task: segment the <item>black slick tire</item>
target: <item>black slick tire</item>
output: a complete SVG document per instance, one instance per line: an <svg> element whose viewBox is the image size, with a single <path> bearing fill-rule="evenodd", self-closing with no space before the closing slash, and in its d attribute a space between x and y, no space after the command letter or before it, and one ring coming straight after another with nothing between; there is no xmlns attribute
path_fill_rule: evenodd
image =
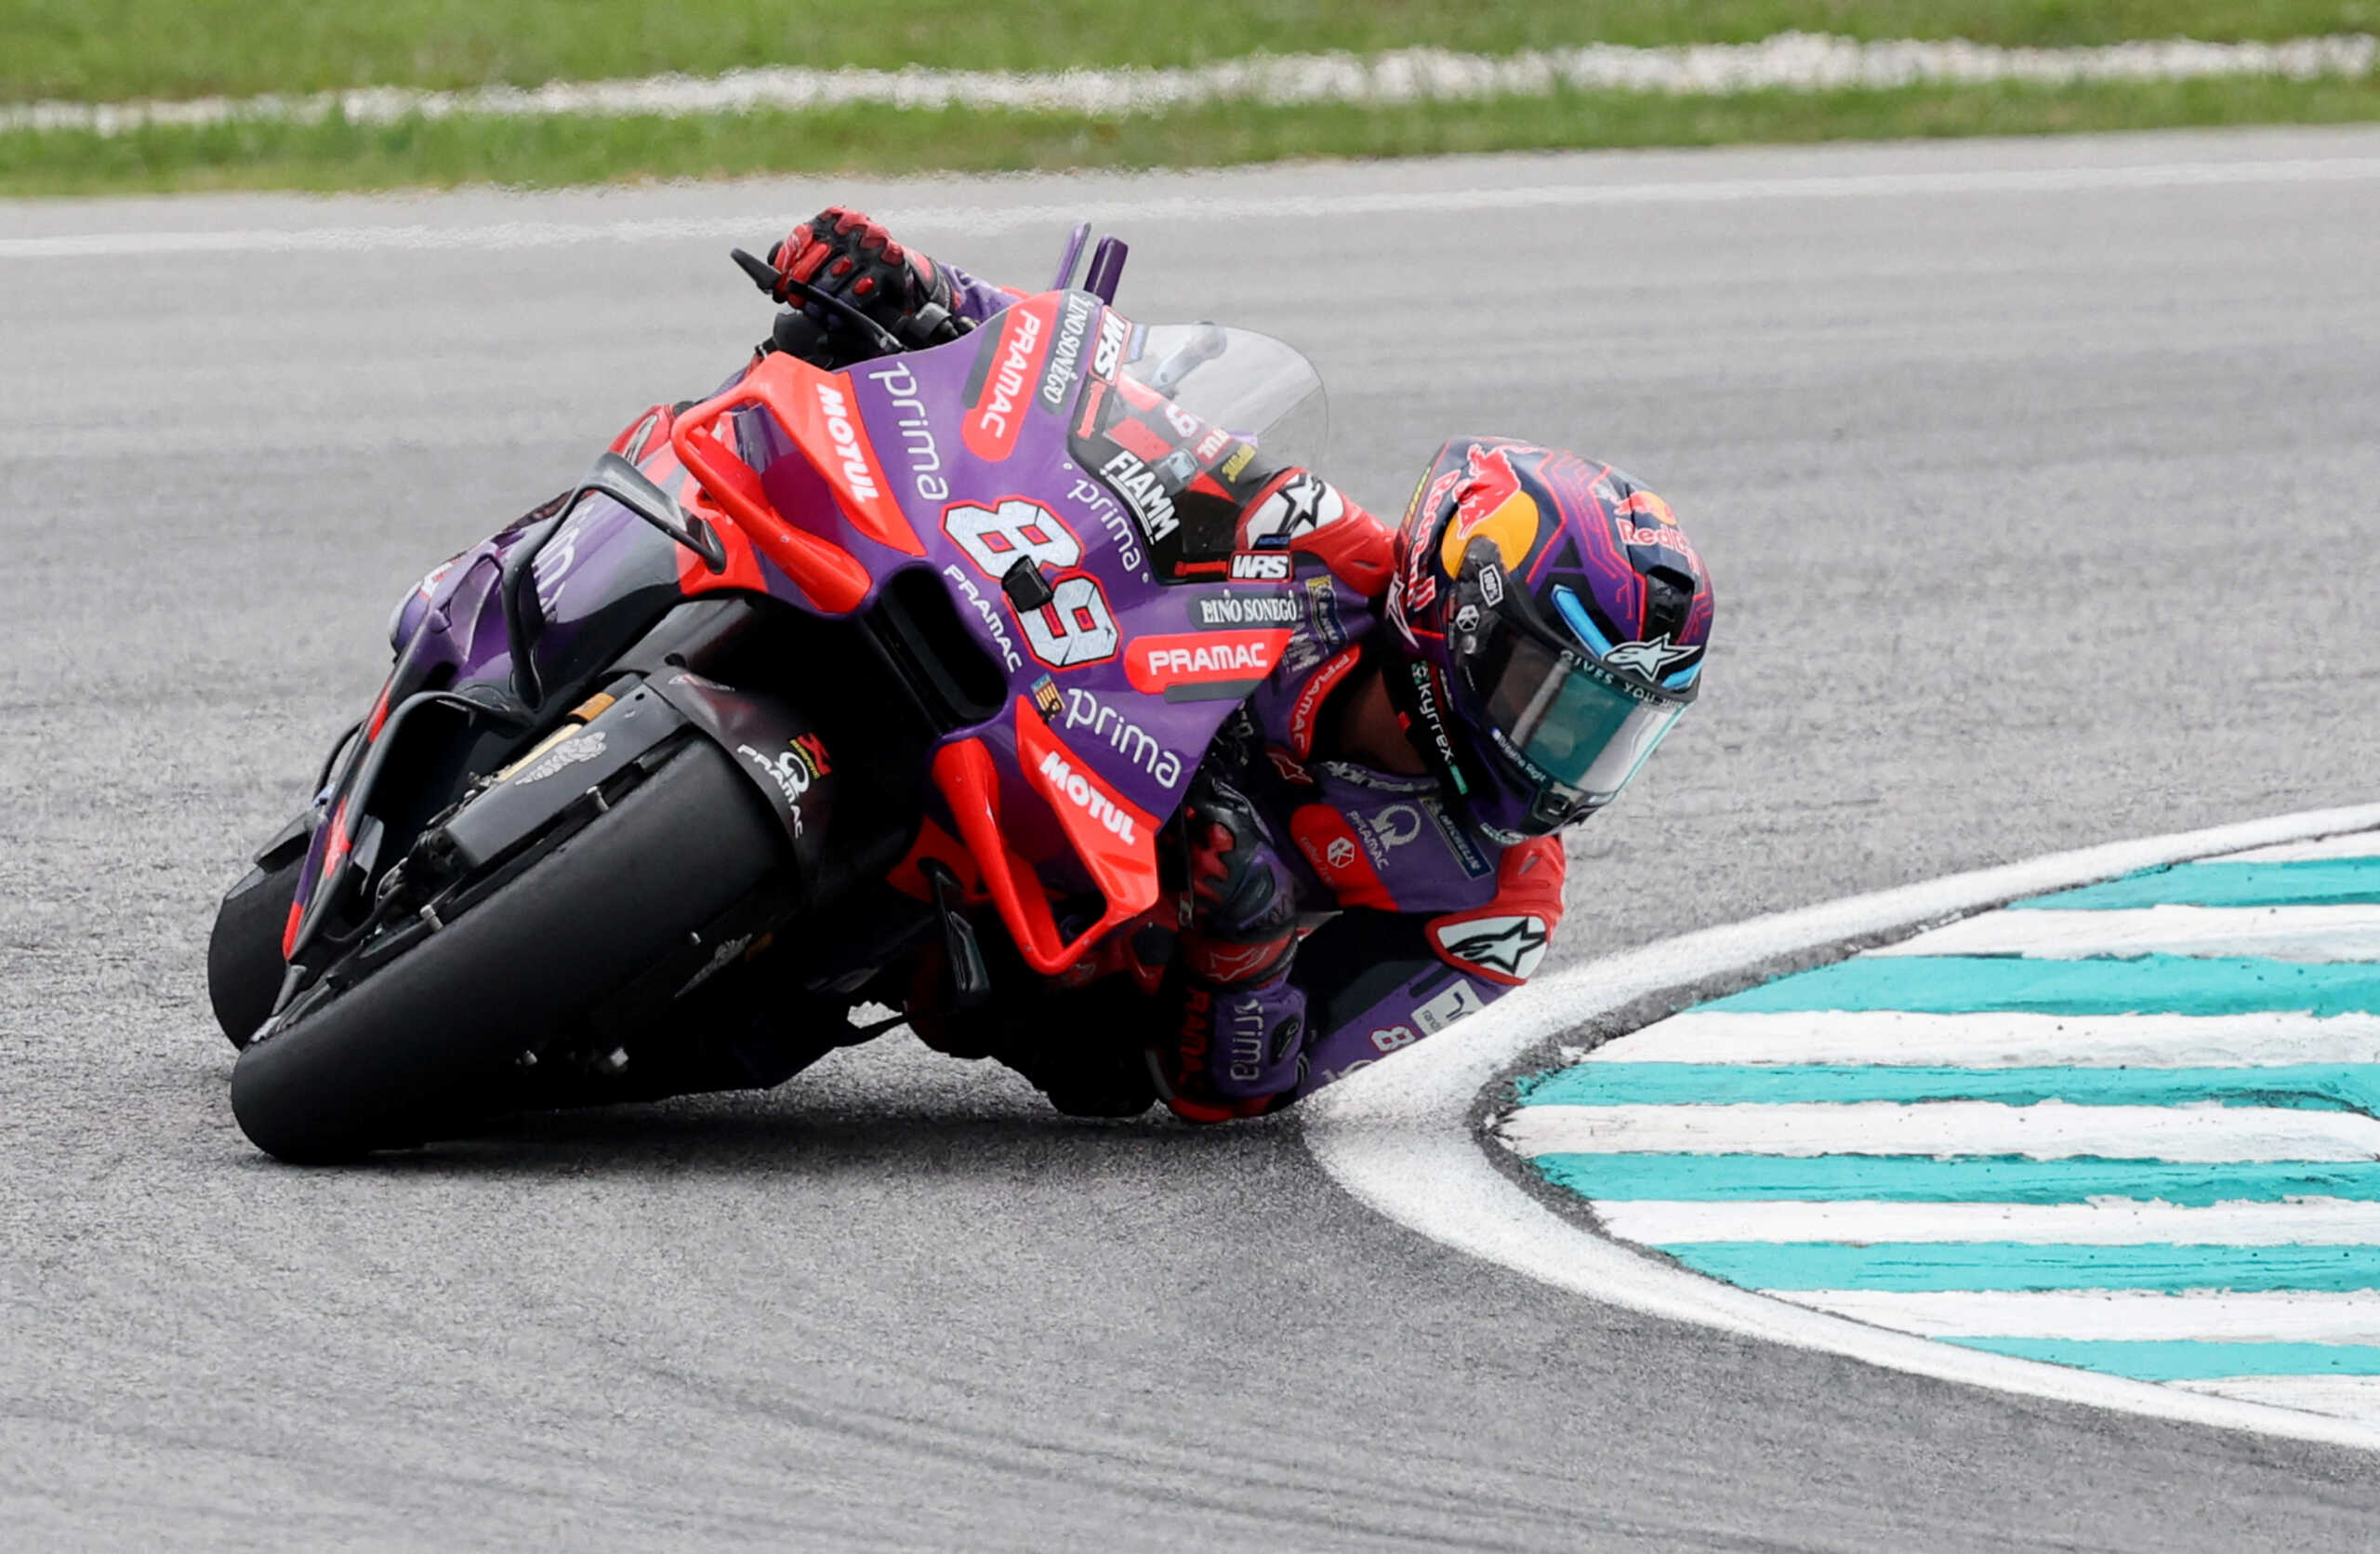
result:
<svg viewBox="0 0 2380 1554"><path fill-rule="evenodd" d="M254 867L224 897L208 940L206 969L209 998L218 1026L234 1047L244 1047L271 1013L284 976L282 941L304 856L303 848L275 868Z"/></svg>
<svg viewBox="0 0 2380 1554"><path fill-rule="evenodd" d="M562 1016L594 1003L679 947L748 895L783 859L785 837L759 793L716 745L694 738L602 815L504 887L368 978L245 1049L233 1072L231 1100L239 1126L260 1149L289 1162L330 1162L409 1144L469 1122L500 1102L510 1064Z"/></svg>

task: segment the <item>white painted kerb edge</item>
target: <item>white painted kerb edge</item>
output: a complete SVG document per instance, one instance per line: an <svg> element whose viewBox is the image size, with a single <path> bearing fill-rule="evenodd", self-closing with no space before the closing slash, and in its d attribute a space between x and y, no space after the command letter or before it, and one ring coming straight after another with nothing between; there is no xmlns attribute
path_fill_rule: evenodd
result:
<svg viewBox="0 0 2380 1554"><path fill-rule="evenodd" d="M2198 857L2380 827L2380 804L2298 814L2071 852L1776 914L1659 942L1548 976L1473 1016L1449 1037L1422 1044L1320 1092L1302 1110L1304 1141L1326 1172L1374 1210L1439 1242L1598 1301L1800 1348L1827 1351L1911 1374L2176 1420L2380 1451L2380 1428L2302 1412L1972 1350L1798 1307L1651 1260L1559 1216L1498 1171L1469 1124L1474 1098L1530 1046L1642 998L1869 934L1895 931L2027 896Z"/></svg>

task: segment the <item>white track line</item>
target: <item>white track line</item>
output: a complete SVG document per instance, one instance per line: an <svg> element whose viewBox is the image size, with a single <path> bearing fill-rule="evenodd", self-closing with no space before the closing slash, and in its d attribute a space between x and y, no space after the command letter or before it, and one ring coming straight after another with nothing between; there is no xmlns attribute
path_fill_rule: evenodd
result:
<svg viewBox="0 0 2380 1554"><path fill-rule="evenodd" d="M2380 1376L2278 1375L2183 1380L2165 1384L2180 1389L2356 1420L2380 1428Z"/></svg>
<svg viewBox="0 0 2380 1554"><path fill-rule="evenodd" d="M2302 963L2380 962L2380 904L2343 904L2221 907L2162 904L2145 908L2107 910L2037 909L1990 913L1961 921L1868 952L1875 956L2020 956L2033 960L2166 954L2191 957L2254 957Z"/></svg>
<svg viewBox="0 0 2380 1554"><path fill-rule="evenodd" d="M1707 1009L1685 1012L1604 1044L1587 1056L1590 1062L1666 1061L1682 1063L1924 1066L1957 1068L2077 1067L2225 1067L2380 1063L2380 1016L2357 1013L2321 1018L2304 1013L2259 1012L2230 1016L2134 1015L2079 1016L2029 1013L1937 1014L1882 1010L1760 1012Z"/></svg>
<svg viewBox="0 0 2380 1554"><path fill-rule="evenodd" d="M898 110L982 109L1113 115L1154 113L1210 102L1389 104L1548 96L1559 90L1633 90L1720 96L1756 90L1889 89L1930 83L2166 81L2221 76L2278 76L2300 80L2367 74L2375 60L2375 39L2360 33L2265 42L2210 43L2176 38L2082 47L2011 48L1955 40L1873 40L1786 32L1757 42L1651 47L1597 45L1491 56L1418 46L1375 54L1256 56L1184 68L1073 68L1055 72L780 67L735 70L707 78L680 74L448 92L377 86L304 95L92 103L48 101L0 109L0 129L73 130L113 136L150 125L191 126L260 121L320 122L336 112L351 123L388 124L410 117L679 116L702 113L813 111L865 103Z"/></svg>
<svg viewBox="0 0 2380 1554"><path fill-rule="evenodd" d="M894 229L980 237L1040 227L1059 231L1078 219L1107 229L1158 222L1312 221L1386 215L1429 218L1491 212L1785 201L2092 193L2178 187L2366 183L2380 179L2380 157L2345 156L2084 166L1632 182L1582 182L1295 195L1259 192L1150 196L1061 205L975 206L955 201L879 209L875 214ZM379 250L501 251L601 244L770 240L810 212L756 207L740 215L610 221L503 221L451 226L395 222L292 229L149 230L0 238L0 260L271 252L343 254Z"/></svg>
<svg viewBox="0 0 2380 1554"><path fill-rule="evenodd" d="M1501 1173L1469 1126L1470 1108L1482 1090L1538 1044L1632 1003L1812 950L2030 896L2189 858L2380 827L2380 805L2303 814L2096 847L1856 897L1681 936L1567 969L1501 1000L1447 1037L1420 1043L1315 1096L1300 1112L1307 1145L1326 1170L1362 1202L1430 1239L1599 1301L1942 1379L2227 1428L2380 1449L2380 1427L1968 1349L1848 1321L1703 1278L1587 1231L1537 1201ZM2267 1221L2283 1205L2257 1204L2256 1218Z"/></svg>
<svg viewBox="0 0 2380 1554"><path fill-rule="evenodd" d="M2280 1202L2231 1202L2186 1207L2155 1201L2043 1204L1991 1202L1919 1203L1871 1201L1682 1202L1596 1201L1595 1212L1610 1233L1625 1241L1659 1246L1717 1242L1847 1243L2014 1242L2030 1244L2101 1245L2360 1245L2380 1241L2380 1203L2341 1199L2303 1199Z"/></svg>
<svg viewBox="0 0 2380 1554"><path fill-rule="evenodd" d="M2380 1295L2367 1293L2289 1292L2176 1295L2142 1291L1898 1292L1847 1290L1779 1292L1779 1298L1852 1319L1931 1336L1974 1336L2103 1340L2380 1345Z"/></svg>
<svg viewBox="0 0 2380 1554"><path fill-rule="evenodd" d="M2354 1111L2243 1106L2079 1105L2055 1100L2028 1105L1946 1100L1911 1104L1886 1101L1640 1105L1533 1105L1521 1108L1499 1128L1502 1141L1521 1155L1626 1152L1771 1155L1805 1158L1831 1155L2017 1156L2038 1160L2086 1157L2196 1162L2284 1161L2354 1162L2380 1158L2380 1119Z"/></svg>
<svg viewBox="0 0 2380 1554"><path fill-rule="evenodd" d="M2285 843L2245 851L2204 861L2224 863L2245 862L2288 862L2349 859L2380 857L2380 831L2362 831L2301 843Z"/></svg>

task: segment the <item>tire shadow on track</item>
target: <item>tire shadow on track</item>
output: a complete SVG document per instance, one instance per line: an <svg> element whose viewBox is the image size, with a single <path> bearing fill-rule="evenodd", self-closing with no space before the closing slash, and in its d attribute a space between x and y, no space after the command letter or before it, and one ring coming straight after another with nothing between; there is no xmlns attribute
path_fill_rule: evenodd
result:
<svg viewBox="0 0 2380 1554"><path fill-rule="evenodd" d="M1124 1175L1168 1169L1270 1145L1285 1133L1278 1123L1260 1122L1223 1132L1189 1127L1157 1113L1120 1122L929 1104L893 1095L882 1112L839 1107L822 1113L813 1096L668 1102L576 1112L528 1114L496 1121L481 1132L329 1168L349 1175L509 1177L581 1176L593 1172L641 1175L663 1169L707 1175L829 1178L860 1175L889 1182L962 1171L991 1175L1040 1173L1058 1156L1096 1149L1104 1168ZM292 1169L251 1152L253 1165L273 1171Z"/></svg>

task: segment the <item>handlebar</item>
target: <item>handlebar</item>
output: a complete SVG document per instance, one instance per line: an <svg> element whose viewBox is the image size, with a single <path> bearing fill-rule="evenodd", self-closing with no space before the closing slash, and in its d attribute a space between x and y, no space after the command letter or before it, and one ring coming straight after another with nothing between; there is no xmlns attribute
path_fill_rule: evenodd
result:
<svg viewBox="0 0 2380 1554"><path fill-rule="evenodd" d="M789 292L824 308L866 338L879 355L897 354L910 348L888 329L842 299L781 271L740 247L730 250L733 258L761 292L780 300L780 292Z"/></svg>

